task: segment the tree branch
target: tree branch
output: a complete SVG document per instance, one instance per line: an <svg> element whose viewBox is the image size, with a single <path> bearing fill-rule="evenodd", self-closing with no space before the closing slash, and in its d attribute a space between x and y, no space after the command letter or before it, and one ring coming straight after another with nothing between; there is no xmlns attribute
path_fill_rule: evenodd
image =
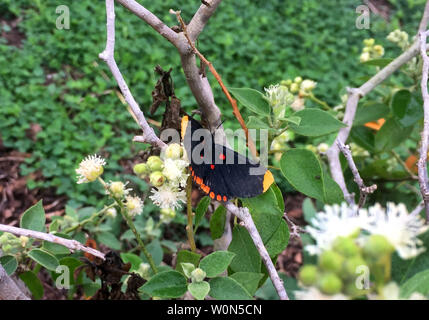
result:
<svg viewBox="0 0 429 320"><path fill-rule="evenodd" d="M115 23L114 0L106 0L107 32L106 46L104 51L99 54L100 59L106 62L122 93L126 101L130 107L143 132L143 136L138 136L134 138L135 141L144 142L160 148L164 148L167 145L157 137L153 129L149 125L145 118L143 113L131 93L118 67L114 58L115 36ZM139 11L142 16L146 19L149 24L159 22L153 27L169 40L171 36L166 30L162 22L144 8L139 5L143 11ZM133 1L124 1L122 1L128 3Z"/></svg>
<svg viewBox="0 0 429 320"><path fill-rule="evenodd" d="M8 276L5 270L1 264L0 265L0 300L30 300L30 298L22 292L16 284L12 279L12 278Z"/></svg>
<svg viewBox="0 0 429 320"><path fill-rule="evenodd" d="M247 208L239 208L230 202L225 205L226 209L236 216L242 221L243 225L249 233L264 263L275 288L281 300L287 300L289 299L283 284L283 282L280 278L274 265L268 253L258 232L251 216Z"/></svg>
<svg viewBox="0 0 429 320"><path fill-rule="evenodd" d="M376 183L369 187L365 186L363 179L361 178L358 170L352 156L350 148L348 145L344 145L340 140L337 140L337 144L339 148L344 155L352 172L354 179L354 180L358 186L360 191L360 197L358 205L358 209L359 208L363 207L364 204L368 195L368 194L372 194L377 188L377 187Z"/></svg>
<svg viewBox="0 0 429 320"><path fill-rule="evenodd" d="M420 156L418 162L418 171L419 183L421 192L425 206L426 216L426 221L429 222L429 191L427 167L427 157L429 138L429 101L428 84L429 58L426 51L426 43L428 31L422 31L419 33L420 45L420 51L423 62L422 70L421 89L424 104L423 105L424 116L423 129L421 135Z"/></svg>
<svg viewBox="0 0 429 320"><path fill-rule="evenodd" d="M341 128L337 136L336 140L345 143L349 135L353 123L359 100L375 88L403 65L419 54L420 41L417 39L408 49L386 66L359 88L349 89L349 94L344 115L343 122L348 127ZM339 156L340 151L337 144L335 142L329 149L327 153L331 175L340 187L343 192L345 200L352 206L354 203L353 196L348 192L340 163ZM429 19L429 1L427 1L422 19L420 25L420 30L422 27L425 29Z"/></svg>
<svg viewBox="0 0 429 320"><path fill-rule="evenodd" d="M188 33L191 40L195 41L204 28L208 21L215 11L222 0L212 0L209 2L209 6L202 4L195 14L191 20L188 25Z"/></svg>
<svg viewBox="0 0 429 320"><path fill-rule="evenodd" d="M45 233L21 228L14 227L2 224L0 224L0 231L14 234L18 236L25 236L31 238L42 240L62 245L68 248L72 252L78 250L86 252L96 257L98 257L104 260L104 254L101 252L92 248L84 246L79 242L75 240L71 240L59 237L52 234Z"/></svg>

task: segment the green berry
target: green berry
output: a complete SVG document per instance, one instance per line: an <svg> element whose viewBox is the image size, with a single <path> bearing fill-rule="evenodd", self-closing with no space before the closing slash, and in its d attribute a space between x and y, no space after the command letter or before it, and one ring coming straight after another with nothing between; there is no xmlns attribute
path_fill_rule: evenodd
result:
<svg viewBox="0 0 429 320"><path fill-rule="evenodd" d="M371 235L367 241L364 246L363 251L365 255L371 258L378 258L387 254L393 253L394 249L394 248L384 236L375 234L376 235Z"/></svg>
<svg viewBox="0 0 429 320"><path fill-rule="evenodd" d="M367 265L367 264L363 258L359 256L349 257L344 263L343 268L343 275L347 278L355 278L357 275L356 270L359 266L363 265Z"/></svg>
<svg viewBox="0 0 429 320"><path fill-rule="evenodd" d="M322 253L319 257L319 264L322 269L326 271L338 272L341 271L344 259L341 255L333 251L329 250L327 250Z"/></svg>
<svg viewBox="0 0 429 320"><path fill-rule="evenodd" d="M316 266L314 265L304 265L300 270L299 275L299 279L304 285L309 286L313 285L316 282L317 278L317 274L318 270Z"/></svg>
<svg viewBox="0 0 429 320"><path fill-rule="evenodd" d="M160 171L156 171L152 173L151 172L150 178L150 182L153 186L158 187L162 186L164 183L166 179L164 175Z"/></svg>
<svg viewBox="0 0 429 320"><path fill-rule="evenodd" d="M151 172L157 171L161 171L163 167L163 162L160 158L159 156L150 156L147 160L146 165L147 163L147 165Z"/></svg>
<svg viewBox="0 0 429 320"><path fill-rule="evenodd" d="M136 164L133 168L134 173L139 176L146 176L149 172L149 168L147 164L145 163L138 163L140 164Z"/></svg>
<svg viewBox="0 0 429 320"><path fill-rule="evenodd" d="M359 248L355 243L353 239L346 237L339 237L334 241L333 246L333 250L345 257L348 258L348 257L352 257L359 254Z"/></svg>
<svg viewBox="0 0 429 320"><path fill-rule="evenodd" d="M354 297L364 296L366 293L366 291L361 289L358 289L354 281L351 282L345 285L344 291L348 296L352 297L356 298Z"/></svg>
<svg viewBox="0 0 429 320"><path fill-rule="evenodd" d="M183 149L179 144L175 143L169 145L168 146L165 151L165 157L167 158L174 159L178 159L182 157L183 155Z"/></svg>
<svg viewBox="0 0 429 320"><path fill-rule="evenodd" d="M321 291L326 294L332 295L340 292L342 288L342 282L340 278L334 274L333 273L329 273L321 276L319 281L318 286Z"/></svg>

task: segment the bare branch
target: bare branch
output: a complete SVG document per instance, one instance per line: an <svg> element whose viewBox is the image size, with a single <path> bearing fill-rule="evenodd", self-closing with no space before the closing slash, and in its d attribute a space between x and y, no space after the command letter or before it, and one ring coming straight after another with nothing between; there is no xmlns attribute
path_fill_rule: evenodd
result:
<svg viewBox="0 0 429 320"><path fill-rule="evenodd" d="M292 237L301 238L300 233L307 233L307 231L294 223L287 215L286 211L283 216L283 217L291 228L291 231L290 236Z"/></svg>
<svg viewBox="0 0 429 320"><path fill-rule="evenodd" d="M195 14L191 20L188 25L188 33L191 40L195 41L204 28L208 21L215 11L222 0L211 0L208 7L206 4L202 4Z"/></svg>
<svg viewBox="0 0 429 320"><path fill-rule="evenodd" d="M156 31L170 42L177 47L179 40L179 35L175 32L156 16L151 12L137 2L133 0L115 0L129 10L148 24Z"/></svg>
<svg viewBox="0 0 429 320"><path fill-rule="evenodd" d="M166 146L165 143L158 138L155 133L146 120L144 115L131 93L118 67L114 58L115 36L115 23L114 0L106 0L107 31L106 47L104 51L99 54L100 59L105 61L112 73L126 101L130 107L143 132L143 136L139 136L139 139L134 141L145 142L157 147L162 148ZM149 15L149 21L153 22L153 17ZM148 17L147 12L143 17ZM126 2L135 2L133 1L123 1ZM162 26L159 29L164 30Z"/></svg>
<svg viewBox="0 0 429 320"><path fill-rule="evenodd" d="M368 195L368 194L372 194L377 188L377 187L376 183L369 187L365 186L363 179L361 178L358 170L352 156L350 148L348 145L344 145L340 140L337 140L337 144L339 148L344 155L352 172L354 179L354 180L358 186L360 191L360 197L358 205L358 208L361 208L364 204Z"/></svg>
<svg viewBox="0 0 429 320"><path fill-rule="evenodd" d="M429 220L429 190L427 168L427 157L429 138L429 99L428 86L429 58L427 55L426 48L427 37L428 31L422 31L419 33L420 45L420 51L423 62L422 71L421 88L424 105L423 103L423 107L424 115L423 130L421 134L420 156L418 162L418 173L420 188L424 203L425 203L426 219L427 223Z"/></svg>
<svg viewBox="0 0 429 320"><path fill-rule="evenodd" d="M421 211L422 210L425 208L425 204L423 200L422 202L419 203L416 207L410 214L410 215L415 216L413 215L418 215Z"/></svg>
<svg viewBox="0 0 429 320"><path fill-rule="evenodd" d="M230 202L225 205L226 209L236 216L242 221L243 225L249 233L264 263L275 288L281 300L288 300L288 297L282 281L279 276L275 267L268 253L258 232L251 216L247 208L239 208Z"/></svg>
<svg viewBox="0 0 429 320"><path fill-rule="evenodd" d="M5 270L1 264L0 265L0 300L30 300L30 298L22 292L16 284L12 279L12 278L8 276Z"/></svg>
<svg viewBox="0 0 429 320"><path fill-rule="evenodd" d="M96 257L98 257L104 260L104 254L101 252L92 248L84 246L79 242L75 240L71 240L59 237L52 234L45 233L31 230L27 229L19 228L2 224L0 224L0 231L14 234L18 236L25 236L31 238L42 240L62 245L68 248L72 252L76 250L83 251L88 253Z"/></svg>
<svg viewBox="0 0 429 320"><path fill-rule="evenodd" d="M353 123L359 100L364 96L370 92L381 83L402 66L413 58L419 53L420 41L417 39L408 49L386 66L364 84L358 88L350 89L343 121L347 126L339 130L336 140L345 143L349 135ZM335 142L329 149L327 153L331 175L340 187L343 192L346 201L350 204L354 204L351 196L347 189L341 167L339 156L340 151L337 144ZM419 27L425 29L429 19L429 1L427 1L422 19Z"/></svg>

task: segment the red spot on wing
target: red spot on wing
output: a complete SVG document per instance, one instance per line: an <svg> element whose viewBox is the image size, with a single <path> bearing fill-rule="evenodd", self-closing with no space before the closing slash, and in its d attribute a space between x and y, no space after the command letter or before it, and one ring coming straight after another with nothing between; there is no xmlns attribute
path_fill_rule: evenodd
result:
<svg viewBox="0 0 429 320"><path fill-rule="evenodd" d="M220 161L221 160L225 160L226 158L224 154L222 152L219 156Z"/></svg>
<svg viewBox="0 0 429 320"><path fill-rule="evenodd" d="M215 167L216 166L212 164L211 166L210 164L210 168L213 170Z"/></svg>

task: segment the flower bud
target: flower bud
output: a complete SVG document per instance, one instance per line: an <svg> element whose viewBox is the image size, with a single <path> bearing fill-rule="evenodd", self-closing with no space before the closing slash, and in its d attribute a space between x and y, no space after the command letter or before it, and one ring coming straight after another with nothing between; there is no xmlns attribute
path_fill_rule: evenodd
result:
<svg viewBox="0 0 429 320"><path fill-rule="evenodd" d="M138 163L140 164L136 164L133 168L134 173L137 175L141 177L145 177L149 172L150 171L147 164L145 163Z"/></svg>
<svg viewBox="0 0 429 320"><path fill-rule="evenodd" d="M393 253L394 249L394 248L385 237L381 235L373 234L368 239L363 248L363 250L364 254L371 258L378 258L387 254Z"/></svg>
<svg viewBox="0 0 429 320"><path fill-rule="evenodd" d="M20 239L20 243L23 248L25 248L29 240L29 238L25 236L21 236Z"/></svg>
<svg viewBox="0 0 429 320"><path fill-rule="evenodd" d="M158 187L162 186L164 183L166 178L165 177L160 171L156 171L150 174L150 182L153 186Z"/></svg>
<svg viewBox="0 0 429 320"><path fill-rule="evenodd" d="M175 218L176 214L175 210L174 210L170 208L160 209L161 219L161 221L166 222L168 222Z"/></svg>
<svg viewBox="0 0 429 320"><path fill-rule="evenodd" d="M321 291L326 294L333 295L340 292L342 288L342 282L340 278L334 274L330 273L321 276L319 281L318 286Z"/></svg>
<svg viewBox="0 0 429 320"><path fill-rule="evenodd" d="M334 241L333 246L333 250L338 253L347 258L355 256L359 254L359 248L351 238L347 237L339 237Z"/></svg>
<svg viewBox="0 0 429 320"><path fill-rule="evenodd" d="M291 79L286 79L288 80L282 80L280 83L281 85L289 87L293 82Z"/></svg>
<svg viewBox="0 0 429 320"><path fill-rule="evenodd" d="M114 208L110 208L106 211L106 215L109 217L114 219L115 217L116 219L117 214L117 210Z"/></svg>
<svg viewBox="0 0 429 320"><path fill-rule="evenodd" d="M384 48L380 45L375 45L373 49L378 56L383 56L384 54Z"/></svg>
<svg viewBox="0 0 429 320"><path fill-rule="evenodd" d="M325 143L322 143L317 146L317 150L318 152L323 154L327 152L329 148L329 145Z"/></svg>
<svg viewBox="0 0 429 320"><path fill-rule="evenodd" d="M149 279L150 275L150 265L147 263L141 263L139 266L138 270L135 272L137 273L143 278L147 280Z"/></svg>
<svg viewBox="0 0 429 320"><path fill-rule="evenodd" d="M300 270L299 275L299 279L305 286L309 286L313 285L316 282L317 278L317 274L318 270L316 266L314 265L304 265Z"/></svg>
<svg viewBox="0 0 429 320"><path fill-rule="evenodd" d="M290 92L293 93L297 93L299 90L299 84L298 84L294 82L294 84L293 82L290 86Z"/></svg>
<svg viewBox="0 0 429 320"><path fill-rule="evenodd" d="M360 57L360 62L365 62L370 60L370 54L367 52L365 52L361 54Z"/></svg>
<svg viewBox="0 0 429 320"><path fill-rule="evenodd" d="M298 77L300 76L296 77L294 80L294 83L299 84L302 82L302 77Z"/></svg>
<svg viewBox="0 0 429 320"><path fill-rule="evenodd" d="M363 42L365 46L373 46L375 42L376 41L372 38L368 38L370 39L364 39Z"/></svg>
<svg viewBox="0 0 429 320"><path fill-rule="evenodd" d="M109 186L109 190L112 196L118 198L122 198L125 194L126 193L125 188L125 184L120 181L114 181L116 182L111 182Z"/></svg>
<svg viewBox="0 0 429 320"><path fill-rule="evenodd" d="M196 268L195 270L191 272L191 278L192 282L202 282L206 276L206 272L205 272L201 269L200 268Z"/></svg>
<svg viewBox="0 0 429 320"><path fill-rule="evenodd" d="M183 155L183 149L179 144L175 143L168 145L165 151L165 157L167 158L174 159L178 159L182 157Z"/></svg>
<svg viewBox="0 0 429 320"><path fill-rule="evenodd" d="M151 156L147 159L147 163L146 161L148 167L152 172L157 171L161 171L163 166L163 162L160 158L159 156Z"/></svg>
<svg viewBox="0 0 429 320"><path fill-rule="evenodd" d="M306 80L303 81L300 86L301 90L302 90L307 93L308 92L312 91L316 86L316 82L311 80L306 79Z"/></svg>
<svg viewBox="0 0 429 320"><path fill-rule="evenodd" d="M333 251L329 250L327 250L322 253L319 257L318 261L321 268L326 271L338 272L341 271L344 259L341 255Z"/></svg>

